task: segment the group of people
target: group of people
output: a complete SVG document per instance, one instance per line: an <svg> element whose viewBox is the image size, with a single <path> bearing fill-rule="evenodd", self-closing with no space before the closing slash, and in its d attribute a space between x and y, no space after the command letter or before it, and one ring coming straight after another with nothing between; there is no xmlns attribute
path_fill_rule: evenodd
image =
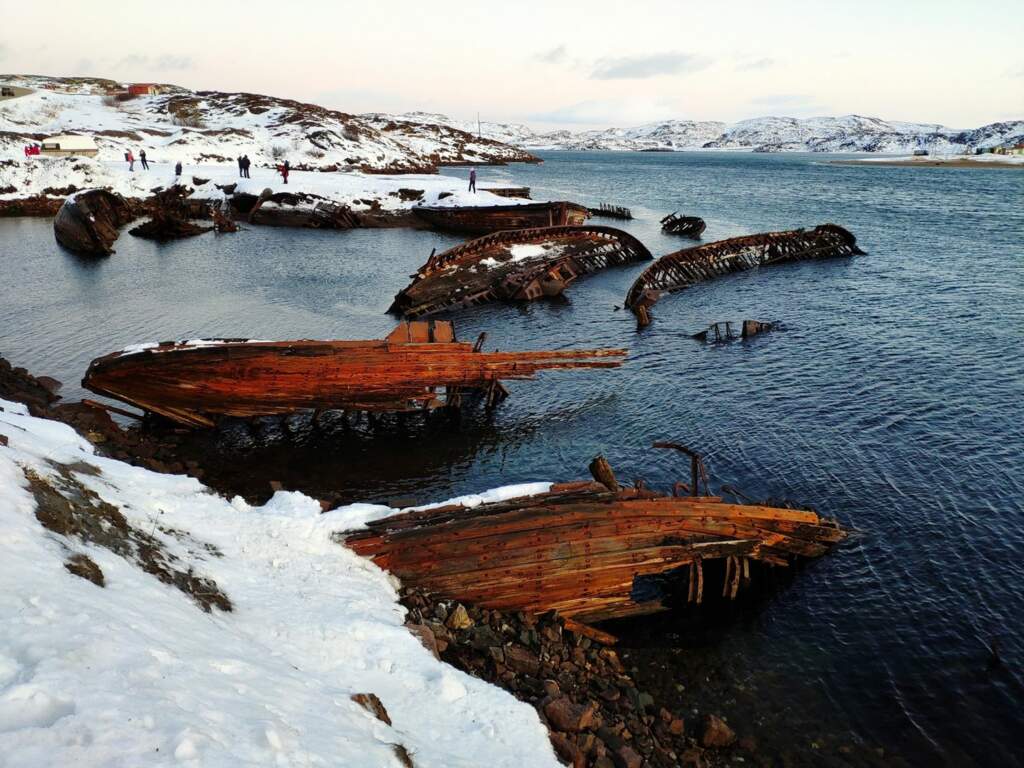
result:
<svg viewBox="0 0 1024 768"><path fill-rule="evenodd" d="M249 170L251 165L251 161L246 154L237 158L237 161L239 169L239 174L241 178L250 178Z"/></svg>
<svg viewBox="0 0 1024 768"><path fill-rule="evenodd" d="M129 165L129 171L134 172L135 157L133 153L129 148L124 155L125 160ZM149 170L149 166L145 149L140 150L139 159L141 165L144 170Z"/></svg>

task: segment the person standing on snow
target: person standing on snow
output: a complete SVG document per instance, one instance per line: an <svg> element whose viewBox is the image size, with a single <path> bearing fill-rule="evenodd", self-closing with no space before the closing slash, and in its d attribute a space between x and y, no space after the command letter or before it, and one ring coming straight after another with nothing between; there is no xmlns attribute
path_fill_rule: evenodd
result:
<svg viewBox="0 0 1024 768"><path fill-rule="evenodd" d="M238 156L237 160L239 171L239 176L243 178L245 177L245 161L244 156Z"/></svg>
<svg viewBox="0 0 1024 768"><path fill-rule="evenodd" d="M278 167L278 171L282 176L283 182L286 186L288 182L288 175L290 171L290 165L288 160L285 160L283 164Z"/></svg>
<svg viewBox="0 0 1024 768"><path fill-rule="evenodd" d="M245 178L250 178L250 174L249 169L250 169L251 161L245 153L240 160L242 169L242 176Z"/></svg>
<svg viewBox="0 0 1024 768"><path fill-rule="evenodd" d="M179 160L175 166L175 177L176 179L181 176L182 170L182 164Z"/></svg>
<svg viewBox="0 0 1024 768"><path fill-rule="evenodd" d="M140 159L141 165L144 170L149 170L146 152L143 148L140 152Z"/></svg>
<svg viewBox="0 0 1024 768"><path fill-rule="evenodd" d="M134 156L130 149L125 154L125 158L129 165L129 171L134 172Z"/></svg>
<svg viewBox="0 0 1024 768"><path fill-rule="evenodd" d="M476 193L476 178L477 178L475 169L471 169L469 176L469 184L468 191L473 191L471 192Z"/></svg>

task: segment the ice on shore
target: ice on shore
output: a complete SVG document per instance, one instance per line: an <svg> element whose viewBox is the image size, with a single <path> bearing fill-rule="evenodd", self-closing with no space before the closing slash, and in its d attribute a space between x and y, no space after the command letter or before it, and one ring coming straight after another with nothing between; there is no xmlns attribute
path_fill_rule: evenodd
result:
<svg viewBox="0 0 1024 768"><path fill-rule="evenodd" d="M505 692L439 662L406 630L392 577L332 540L332 534L396 511L379 505L356 504L322 515L318 502L300 493L280 492L262 507L216 496L192 477L158 474L95 455L92 446L66 425L29 416L22 404L0 402L0 544L0 762L7 768L188 765L217 766L399 766L392 744L404 745L419 768L459 766L558 766L546 732L533 709ZM37 518L29 475L58 481L61 472L121 511L129 524L155 538L178 565L213 583L231 600L234 610L205 613L187 596L111 550L45 529ZM68 572L64 563L72 553L85 554L103 571L104 587ZM394 723L388 727L350 700L352 693L378 694ZM498 490L480 496L496 500L510 492Z"/></svg>

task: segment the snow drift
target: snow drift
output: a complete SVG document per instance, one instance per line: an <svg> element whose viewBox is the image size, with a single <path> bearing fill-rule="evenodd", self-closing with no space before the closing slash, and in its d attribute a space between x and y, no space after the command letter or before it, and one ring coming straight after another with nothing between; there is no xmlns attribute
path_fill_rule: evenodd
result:
<svg viewBox="0 0 1024 768"><path fill-rule="evenodd" d="M416 766L558 766L537 713L508 694L435 660L405 628L391 577L331 540L332 534L394 512L386 507L358 503L323 515L317 502L298 493L279 492L262 508L220 498L190 477L158 474L95 455L90 444L64 424L30 417L23 405L0 400L0 651L0 764L8 768L66 765L87 766L189 765L400 766L398 746L409 752ZM351 699L360 692L379 695L393 724L381 722ZM74 507L92 514L72 520Z"/></svg>

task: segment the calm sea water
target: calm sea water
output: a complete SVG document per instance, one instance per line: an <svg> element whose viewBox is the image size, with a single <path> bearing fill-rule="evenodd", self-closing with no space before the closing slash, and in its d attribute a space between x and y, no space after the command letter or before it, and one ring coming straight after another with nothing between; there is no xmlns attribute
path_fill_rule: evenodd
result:
<svg viewBox="0 0 1024 768"><path fill-rule="evenodd" d="M241 452L239 460L312 492L341 489L353 499L413 494L424 501L513 482L581 478L595 453L604 453L623 480L641 477L664 488L687 472L677 457L649 448L654 440L677 440L704 452L714 485L727 481L755 497L797 499L860 530L852 542L803 571L790 586L714 622L671 615L646 624L634 659L684 686L690 701L713 697L721 711L771 749L789 747L797 764L860 764L866 744L917 765L1012 765L1024 761L1024 588L1024 361L1024 174L1010 171L829 165L821 155L549 153L543 165L481 170L480 180L529 185L537 196L630 206L638 220L624 225L659 256L688 242L662 236L656 220L675 209L707 220L704 240L834 221L854 231L867 257L768 268L725 278L664 299L654 308L655 324L639 335L629 312L616 311L639 267L620 268L576 282L567 302L479 308L456 316L458 335L470 339L483 330L500 349L606 345L630 347L627 366L609 372L556 372L510 386L513 395L492 419L469 419L460 431L417 424L388 434L279 444L271 451ZM109 260L83 260L56 247L48 220L0 220L0 353L33 371L62 379L71 397L90 359L133 342L203 336L278 338L378 337L394 324L383 310L427 254L457 241L444 235L399 230L334 233L257 229L159 246L123 235ZM688 338L715 320L780 320L784 331L716 348ZM988 647L995 640L1003 662L992 665Z"/></svg>

